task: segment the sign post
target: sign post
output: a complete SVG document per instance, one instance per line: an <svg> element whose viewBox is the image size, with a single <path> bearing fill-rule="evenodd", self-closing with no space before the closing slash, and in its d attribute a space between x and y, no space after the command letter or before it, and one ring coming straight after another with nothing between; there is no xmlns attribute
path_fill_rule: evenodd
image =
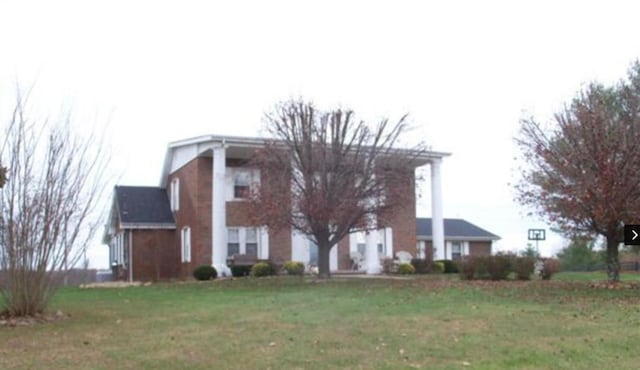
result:
<svg viewBox="0 0 640 370"><path fill-rule="evenodd" d="M541 239L543 242L546 238L546 234L545 229L528 229L528 240L531 240L536 242L536 251L539 255L538 243Z"/></svg>

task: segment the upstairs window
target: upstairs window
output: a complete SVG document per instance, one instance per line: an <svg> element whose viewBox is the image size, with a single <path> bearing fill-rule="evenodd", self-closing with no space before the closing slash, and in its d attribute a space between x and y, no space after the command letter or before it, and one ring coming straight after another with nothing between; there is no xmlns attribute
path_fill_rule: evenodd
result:
<svg viewBox="0 0 640 370"><path fill-rule="evenodd" d="M170 202L171 210L174 211L178 211L179 209L179 178L175 178L171 181L170 192Z"/></svg>
<svg viewBox="0 0 640 370"><path fill-rule="evenodd" d="M237 171L234 175L234 198L243 199L248 198L250 189L250 180L251 176L249 171Z"/></svg>

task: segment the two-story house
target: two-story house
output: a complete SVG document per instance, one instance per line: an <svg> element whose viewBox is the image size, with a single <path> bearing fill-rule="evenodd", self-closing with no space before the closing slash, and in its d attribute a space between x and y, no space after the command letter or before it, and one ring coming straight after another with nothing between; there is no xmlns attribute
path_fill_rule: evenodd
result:
<svg viewBox="0 0 640 370"><path fill-rule="evenodd" d="M286 228L274 230L253 223L246 197L252 184L260 183L263 174L245 165L256 149L264 145L264 139L226 136L203 136L170 143L167 149L159 187L115 186L109 219L103 240L110 248L110 262L121 278L127 280L151 280L189 277L198 265L212 265L222 274L228 274L227 257L237 254L244 254L279 263L290 260L302 262L309 266L317 262L317 247L305 236ZM401 249L417 256L416 204L414 196L376 232L378 258L391 257ZM428 152L419 159L418 166L429 165L431 176L432 229L431 245L444 248L444 227L442 215L440 165L447 153ZM353 269L351 257L353 252L364 252L365 233L353 233L341 241L331 252L330 267L332 271ZM415 194L413 173L405 191ZM262 191L283 191L283 189L266 189Z"/></svg>

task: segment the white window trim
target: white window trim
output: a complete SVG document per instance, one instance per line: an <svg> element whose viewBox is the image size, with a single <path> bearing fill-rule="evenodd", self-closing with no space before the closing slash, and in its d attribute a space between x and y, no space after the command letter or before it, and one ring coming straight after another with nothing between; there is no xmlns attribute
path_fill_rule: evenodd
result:
<svg viewBox="0 0 640 370"><path fill-rule="evenodd" d="M384 227L380 229L370 231L375 233L376 239L376 250L379 258L391 257L392 253L392 246L388 243L393 241L387 237L387 231ZM350 233L349 242L350 240L350 252L354 252L358 251L358 244L364 244L366 249L366 231L359 231ZM382 245L382 251L379 250L380 245Z"/></svg>
<svg viewBox="0 0 640 370"><path fill-rule="evenodd" d="M260 184L260 170L255 168L235 167L226 167L226 190L226 197L225 195L226 201L245 201L249 198L235 197L235 181L237 173L249 173L249 193L255 189L255 186Z"/></svg>
<svg viewBox="0 0 640 370"><path fill-rule="evenodd" d="M170 202L171 210L174 211L179 211L180 185L179 178L175 178L171 181L170 194Z"/></svg>
<svg viewBox="0 0 640 370"><path fill-rule="evenodd" d="M181 254L182 262L185 263L191 262L191 238L190 227L184 226L181 232Z"/></svg>
<svg viewBox="0 0 640 370"><path fill-rule="evenodd" d="M264 256L263 250L262 250L265 243L265 238L261 236L263 232L260 227L227 227L227 235L229 235L231 230L238 230L238 237L239 251L238 253L243 255L246 254L247 237L247 229L255 229L256 233L256 240L257 248L256 252L257 258L262 259ZM227 236L227 241L226 246L228 247L229 241ZM226 252L228 253L228 248Z"/></svg>

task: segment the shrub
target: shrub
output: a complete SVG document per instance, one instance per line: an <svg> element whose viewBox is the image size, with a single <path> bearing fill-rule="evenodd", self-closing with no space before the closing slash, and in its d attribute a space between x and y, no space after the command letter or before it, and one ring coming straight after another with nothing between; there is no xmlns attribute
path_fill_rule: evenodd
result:
<svg viewBox="0 0 640 370"><path fill-rule="evenodd" d="M487 271L491 280L506 280L508 276L511 271L512 256L507 254L499 253L488 258Z"/></svg>
<svg viewBox="0 0 640 370"><path fill-rule="evenodd" d="M541 260L543 261L543 263L542 268L540 274L542 279L545 280L550 280L552 275L560 271L560 262L558 259L550 258L545 258Z"/></svg>
<svg viewBox="0 0 640 370"><path fill-rule="evenodd" d="M475 258L470 257L463 260L458 263L458 267L461 280L473 280L475 277L476 267L476 263ZM444 265L442 265L442 266L444 270ZM436 262L439 263L441 262Z"/></svg>
<svg viewBox="0 0 640 370"><path fill-rule="evenodd" d="M416 270L412 264L408 263L402 263L398 265L398 273L404 275L408 275L413 274L417 271Z"/></svg>
<svg viewBox="0 0 640 370"><path fill-rule="evenodd" d="M252 265L233 265L229 267L231 268L230 269L233 277L239 277L248 276L251 272Z"/></svg>
<svg viewBox="0 0 640 370"><path fill-rule="evenodd" d="M264 262L259 262L253 265L251 269L251 275L255 277L262 277L269 276L274 274L273 268L268 262L262 261Z"/></svg>
<svg viewBox="0 0 640 370"><path fill-rule="evenodd" d="M413 258L411 261L411 265L415 268L415 272L418 274L425 274L433 272L434 267L434 263L432 261L425 259L417 258ZM444 265L443 268L444 270Z"/></svg>
<svg viewBox="0 0 640 370"><path fill-rule="evenodd" d="M440 260L435 262L442 262L444 265L444 273L458 273L459 271L457 266L455 262L451 260Z"/></svg>
<svg viewBox="0 0 640 370"><path fill-rule="evenodd" d="M530 256L524 256L522 257L515 257L513 260L512 265L513 271L515 272L517 280L530 280L531 275L534 271L535 265L535 258Z"/></svg>
<svg viewBox="0 0 640 370"><path fill-rule="evenodd" d="M194 278L200 281L202 281L214 279L217 277L217 273L216 269L212 266L208 265L201 265L194 270L193 273Z"/></svg>
<svg viewBox="0 0 640 370"><path fill-rule="evenodd" d="M497 264L493 260L495 256L469 256L457 262L457 265L461 279L465 280L484 279L492 279L492 276L489 272L490 266ZM493 267L498 271L498 267Z"/></svg>
<svg viewBox="0 0 640 370"><path fill-rule="evenodd" d="M445 269L444 263L440 261L435 261L437 262L433 262L433 272L436 273L444 273Z"/></svg>
<svg viewBox="0 0 640 370"><path fill-rule="evenodd" d="M303 263L301 262L289 261L284 263L283 268L289 275L303 275L305 267Z"/></svg>

